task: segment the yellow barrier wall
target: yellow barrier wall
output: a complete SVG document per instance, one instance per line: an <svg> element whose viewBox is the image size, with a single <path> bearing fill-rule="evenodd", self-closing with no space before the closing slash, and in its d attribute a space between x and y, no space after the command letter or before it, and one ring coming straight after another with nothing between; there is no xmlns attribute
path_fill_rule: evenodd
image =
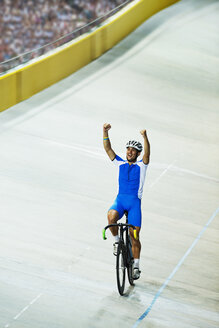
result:
<svg viewBox="0 0 219 328"><path fill-rule="evenodd" d="M78 39L70 45L48 56L13 72L0 77L0 112L29 97L64 78L86 65L94 59L98 57L111 48L125 37L151 16L166 7L178 1L179 0L139 0L131 6L129 6L119 14L116 14L110 21L93 32Z"/></svg>
<svg viewBox="0 0 219 328"><path fill-rule="evenodd" d="M1 77L0 78L0 111L12 106L18 102L16 98L17 94L17 83L16 79L17 77L15 73L11 73Z"/></svg>

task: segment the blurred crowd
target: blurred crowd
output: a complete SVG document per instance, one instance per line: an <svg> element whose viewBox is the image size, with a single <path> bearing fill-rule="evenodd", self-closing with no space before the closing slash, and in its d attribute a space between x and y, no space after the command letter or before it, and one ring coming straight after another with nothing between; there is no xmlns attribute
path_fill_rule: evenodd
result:
<svg viewBox="0 0 219 328"><path fill-rule="evenodd" d="M94 20L110 12L115 8L126 2L126 0L0 0L0 53L0 63L11 59L35 49L37 50L29 54L24 55L23 62L38 56L56 47L89 30ZM9 61L6 65L8 70L12 64ZM65 35L69 35L65 38L60 40ZM18 61L18 63L22 62L21 57ZM80 29L79 32L71 33ZM93 26L98 23L94 21ZM59 39L56 43L50 44ZM91 25L86 27L87 23ZM44 46L46 48L40 48Z"/></svg>

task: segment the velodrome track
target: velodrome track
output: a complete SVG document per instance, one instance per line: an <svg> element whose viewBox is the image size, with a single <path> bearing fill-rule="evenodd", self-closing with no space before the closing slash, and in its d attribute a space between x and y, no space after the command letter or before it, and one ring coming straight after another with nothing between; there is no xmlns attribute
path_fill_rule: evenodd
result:
<svg viewBox="0 0 219 328"><path fill-rule="evenodd" d="M219 2L210 0L184 0L152 17L113 49L97 60L68 78L29 99L0 114L0 201L1 205L0 236L0 328L88 328L110 327L189 328L215 328L219 326L218 303L218 240L219 218L218 184L219 180L218 163L219 53L218 30ZM141 271L143 275L133 288L128 288L125 298L117 294L115 275L115 259L112 254L112 239L108 233L108 241L103 241L101 235L102 229L106 224L106 212L116 196L116 171L104 153L102 146L102 125L106 122L113 124L110 133L113 148L120 155L124 157L126 141L131 138L141 139L139 130L146 127L151 144L151 163L148 169L142 204L143 212Z"/></svg>

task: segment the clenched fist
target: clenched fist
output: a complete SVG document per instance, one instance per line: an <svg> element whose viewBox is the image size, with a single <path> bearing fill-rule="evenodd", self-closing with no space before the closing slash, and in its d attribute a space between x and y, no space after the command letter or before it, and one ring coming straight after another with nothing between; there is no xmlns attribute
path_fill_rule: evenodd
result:
<svg viewBox="0 0 219 328"><path fill-rule="evenodd" d="M103 128L104 132L108 132L111 128L111 125L107 123L106 122L103 126Z"/></svg>
<svg viewBox="0 0 219 328"><path fill-rule="evenodd" d="M141 130L140 132L143 137L146 137L146 130Z"/></svg>

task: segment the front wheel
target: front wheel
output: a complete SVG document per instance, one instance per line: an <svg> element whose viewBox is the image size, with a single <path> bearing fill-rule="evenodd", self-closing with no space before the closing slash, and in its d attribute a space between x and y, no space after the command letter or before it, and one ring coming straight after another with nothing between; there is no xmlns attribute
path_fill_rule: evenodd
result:
<svg viewBox="0 0 219 328"><path fill-rule="evenodd" d="M116 267L117 282L118 290L121 296L122 295L123 295L125 287L125 268L126 270L125 263L125 254L124 245L120 242L118 246L117 254Z"/></svg>

